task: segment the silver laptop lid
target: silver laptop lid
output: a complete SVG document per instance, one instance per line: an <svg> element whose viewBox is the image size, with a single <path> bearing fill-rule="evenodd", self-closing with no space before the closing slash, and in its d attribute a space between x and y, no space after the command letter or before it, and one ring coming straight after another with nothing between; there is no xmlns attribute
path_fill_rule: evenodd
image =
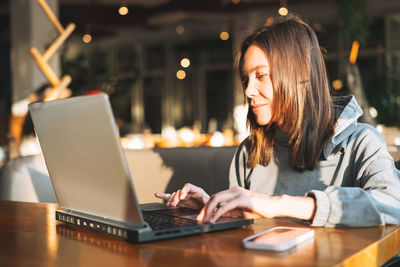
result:
<svg viewBox="0 0 400 267"><path fill-rule="evenodd" d="M120 144L119 135L107 94L98 94L96 95L82 96L47 102L31 103L29 107L34 125L44 156L46 163L60 207L84 213L129 223L144 225L139 208L133 185L123 151Z"/></svg>

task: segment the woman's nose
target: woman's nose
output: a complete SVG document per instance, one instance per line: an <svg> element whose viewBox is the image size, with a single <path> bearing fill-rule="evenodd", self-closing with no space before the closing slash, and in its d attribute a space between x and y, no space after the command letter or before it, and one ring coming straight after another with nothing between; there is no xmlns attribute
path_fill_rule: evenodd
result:
<svg viewBox="0 0 400 267"><path fill-rule="evenodd" d="M245 96L248 98L252 98L258 94L258 92L254 85L254 82L253 82L249 80L249 81L245 90Z"/></svg>

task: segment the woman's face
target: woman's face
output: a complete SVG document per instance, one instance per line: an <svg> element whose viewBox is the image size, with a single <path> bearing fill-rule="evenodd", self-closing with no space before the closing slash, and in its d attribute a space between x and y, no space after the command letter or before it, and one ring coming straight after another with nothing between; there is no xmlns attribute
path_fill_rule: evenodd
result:
<svg viewBox="0 0 400 267"><path fill-rule="evenodd" d="M244 55L244 60L242 70L244 80L245 94L249 102L249 104L255 116L257 124L261 126L267 125L270 121L272 116L272 103L274 95L273 86L270 75L270 66L266 54L258 46L253 44L247 50Z"/></svg>

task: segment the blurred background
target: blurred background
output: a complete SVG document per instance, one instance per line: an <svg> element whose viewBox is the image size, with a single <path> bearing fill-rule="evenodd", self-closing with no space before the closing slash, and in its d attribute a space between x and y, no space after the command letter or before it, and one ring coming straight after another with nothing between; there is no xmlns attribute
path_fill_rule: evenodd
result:
<svg viewBox="0 0 400 267"><path fill-rule="evenodd" d="M262 25L272 23L275 16L285 16L288 12L298 14L313 27L319 38L320 44L326 51L326 64L331 85L336 94L354 94L364 109L363 121L369 122L378 128L392 149L400 148L400 53L400 0L161 0L47 0L63 26L72 22L76 24L76 29L49 62L57 75L69 74L72 80L68 87L72 96L103 92L109 95L120 132L122 145L126 148L189 146L205 145L218 146L238 144L246 135L245 121L247 109L236 69L236 52L241 41L252 29ZM26 155L17 148L22 142L27 103L40 99L38 89L48 82L27 50L34 45L42 53L59 34L35 0L0 0L0 144L3 148L3 157L9 157L15 147L15 155Z"/></svg>

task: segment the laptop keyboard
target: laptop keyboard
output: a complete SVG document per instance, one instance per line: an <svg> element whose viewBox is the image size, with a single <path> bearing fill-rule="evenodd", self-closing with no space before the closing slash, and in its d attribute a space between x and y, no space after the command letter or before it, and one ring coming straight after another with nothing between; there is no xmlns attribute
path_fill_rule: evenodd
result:
<svg viewBox="0 0 400 267"><path fill-rule="evenodd" d="M175 217L168 215L157 213L157 211L142 211L142 212L144 219L149 225L153 230L170 229L174 228L178 228L188 226L194 226L198 225L198 222L193 220L176 217Z"/></svg>

